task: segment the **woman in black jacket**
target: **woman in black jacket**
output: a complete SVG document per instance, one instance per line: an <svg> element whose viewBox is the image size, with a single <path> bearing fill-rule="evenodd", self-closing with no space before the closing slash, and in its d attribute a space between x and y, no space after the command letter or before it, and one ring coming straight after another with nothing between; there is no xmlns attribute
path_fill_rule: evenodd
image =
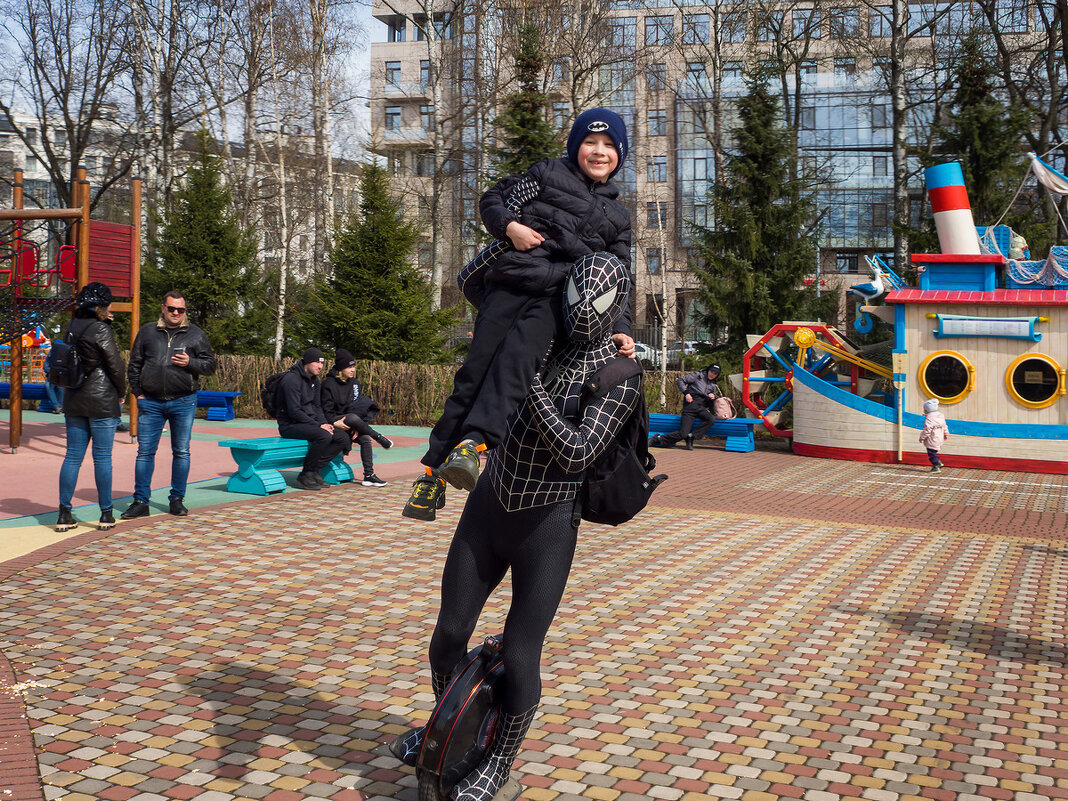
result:
<svg viewBox="0 0 1068 801"><path fill-rule="evenodd" d="M74 346L84 370L85 379L79 387L66 390L64 406L67 441L66 453L59 475L59 513L56 531L66 531L78 525L72 515L72 501L81 464L91 439L95 480L101 513L98 527L103 530L114 526L112 495L112 449L116 428L119 422L120 402L126 391L125 368L114 335L110 319L111 291L105 284L94 282L85 286L77 295L75 316L69 327L66 341Z"/></svg>

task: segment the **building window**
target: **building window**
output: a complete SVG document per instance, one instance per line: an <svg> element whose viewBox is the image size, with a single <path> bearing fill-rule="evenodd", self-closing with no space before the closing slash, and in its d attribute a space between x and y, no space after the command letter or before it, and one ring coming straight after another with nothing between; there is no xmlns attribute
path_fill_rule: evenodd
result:
<svg viewBox="0 0 1068 801"><path fill-rule="evenodd" d="M555 84L562 84L568 82L570 78L569 63L568 59L557 59L552 62L552 82Z"/></svg>
<svg viewBox="0 0 1068 801"><path fill-rule="evenodd" d="M871 108L871 123L873 129L881 129L890 127L890 119L891 117L889 105L885 103L874 103Z"/></svg>
<svg viewBox="0 0 1068 801"><path fill-rule="evenodd" d="M877 229L888 229L890 226L890 204L885 202L875 202L872 206L872 219L873 227Z"/></svg>
<svg viewBox="0 0 1068 801"><path fill-rule="evenodd" d="M385 64L385 84L388 86L398 86L401 82L401 62L397 61L387 61Z"/></svg>
<svg viewBox="0 0 1068 801"><path fill-rule="evenodd" d="M819 9L795 9L793 13L793 34L796 39L821 39L821 15Z"/></svg>
<svg viewBox="0 0 1068 801"><path fill-rule="evenodd" d="M1029 5L1021 0L996 0L995 11L999 31L1003 33L1026 33L1028 29L1028 11Z"/></svg>
<svg viewBox="0 0 1068 801"><path fill-rule="evenodd" d="M888 175L888 166L889 158L886 156L873 156L873 176L878 177L884 177Z"/></svg>
<svg viewBox="0 0 1068 801"><path fill-rule="evenodd" d="M1052 404L1060 397L1061 383L1059 364L1046 354L1028 353L1017 358L1008 368L1005 378L1010 395L1018 402L1030 408L1043 408Z"/></svg>
<svg viewBox="0 0 1068 801"><path fill-rule="evenodd" d="M873 38L889 38L892 34L892 7L888 6L876 6L869 11L869 35Z"/></svg>
<svg viewBox="0 0 1068 801"><path fill-rule="evenodd" d="M706 66L704 62L688 62L686 66L686 87L690 92L703 93L708 93L708 81L707 77Z"/></svg>
<svg viewBox="0 0 1068 801"><path fill-rule="evenodd" d="M841 83L851 83L854 79L856 68L856 63L854 58L834 58L834 73L836 82Z"/></svg>
<svg viewBox="0 0 1068 801"><path fill-rule="evenodd" d="M624 49L632 49L636 47L637 17L620 17L607 20L609 45L613 47Z"/></svg>
<svg viewBox="0 0 1068 801"><path fill-rule="evenodd" d="M431 82L431 68L429 60L420 60L420 83L421 89L426 90Z"/></svg>
<svg viewBox="0 0 1068 801"><path fill-rule="evenodd" d="M662 63L654 63L649 66L647 73L647 86L650 91L658 91L667 90L666 65Z"/></svg>
<svg viewBox="0 0 1068 801"><path fill-rule="evenodd" d="M973 384L974 368L962 354L950 351L940 351L932 354L925 359L920 367L918 376L921 389L928 397L936 398L945 403L956 403L963 399L971 391Z"/></svg>
<svg viewBox="0 0 1068 801"><path fill-rule="evenodd" d="M803 106L800 110L799 127L804 130L814 130L816 126L816 119L815 108L812 106Z"/></svg>
<svg viewBox="0 0 1068 801"><path fill-rule="evenodd" d="M432 132L435 126L434 109L434 105L420 105L420 119L421 127L428 132Z"/></svg>
<svg viewBox="0 0 1068 801"><path fill-rule="evenodd" d="M649 136L665 136L667 132L667 118L665 109L652 109L648 111L648 122Z"/></svg>
<svg viewBox="0 0 1068 801"><path fill-rule="evenodd" d="M743 66L741 61L729 61L724 63L723 72L723 79L741 79L743 76Z"/></svg>
<svg viewBox="0 0 1068 801"><path fill-rule="evenodd" d="M387 170L390 175L399 175L401 171L402 161L401 157L396 154L390 154L387 158Z"/></svg>
<svg viewBox="0 0 1068 801"><path fill-rule="evenodd" d="M798 70L800 75L814 78L818 71L818 62L814 59L803 59L798 66Z"/></svg>
<svg viewBox="0 0 1068 801"><path fill-rule="evenodd" d="M647 202L647 227L652 228L661 228L666 227L667 217L667 211L666 204L657 200L652 202Z"/></svg>
<svg viewBox="0 0 1068 801"><path fill-rule="evenodd" d="M667 15L663 16L651 16L645 18L645 45L649 46L664 45L662 46L670 45L673 40L673 16Z"/></svg>
<svg viewBox="0 0 1068 801"><path fill-rule="evenodd" d="M683 44L706 44L709 40L709 14L700 13L698 14L686 14L683 18Z"/></svg>
<svg viewBox="0 0 1068 801"><path fill-rule="evenodd" d="M746 22L745 13L741 11L728 12L723 19L723 41L729 43L739 43L745 41L746 29Z"/></svg>
<svg viewBox="0 0 1068 801"><path fill-rule="evenodd" d="M430 177L434 171L434 154L431 152L421 152L414 154L415 161L414 168L415 175L419 177ZM428 213L425 218L429 217Z"/></svg>
<svg viewBox="0 0 1068 801"><path fill-rule="evenodd" d="M388 131L395 131L401 129L401 106L385 106L385 129Z"/></svg>
<svg viewBox="0 0 1068 801"><path fill-rule="evenodd" d="M658 274L661 269L661 252L660 248L646 248L646 260L647 270L649 274Z"/></svg>
<svg viewBox="0 0 1068 801"><path fill-rule="evenodd" d="M406 22L405 17L398 15L388 17L384 20L387 27L386 42L405 42Z"/></svg>
<svg viewBox="0 0 1068 801"><path fill-rule="evenodd" d="M570 106L569 102L554 102L552 106L553 123L556 128L561 130L565 128L570 118Z"/></svg>
<svg viewBox="0 0 1068 801"><path fill-rule="evenodd" d="M667 181L667 156L662 155L660 156L653 156L649 158L647 169L647 180L651 183L661 183Z"/></svg>
<svg viewBox="0 0 1068 801"><path fill-rule="evenodd" d="M859 261L857 253L836 253L836 269L838 273L853 273L855 274L859 272L859 268L858 263Z"/></svg>
<svg viewBox="0 0 1068 801"><path fill-rule="evenodd" d="M758 42L769 42L774 41L775 37L776 29L770 18L762 18L755 24L755 37Z"/></svg>
<svg viewBox="0 0 1068 801"><path fill-rule="evenodd" d="M834 8L831 12L830 21L830 34L832 38L841 39L857 37L860 25L858 8Z"/></svg>

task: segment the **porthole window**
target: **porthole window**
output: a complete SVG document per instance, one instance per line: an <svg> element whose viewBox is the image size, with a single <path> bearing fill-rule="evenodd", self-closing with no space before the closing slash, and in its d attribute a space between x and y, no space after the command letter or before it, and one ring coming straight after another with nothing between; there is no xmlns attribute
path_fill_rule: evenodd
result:
<svg viewBox="0 0 1068 801"><path fill-rule="evenodd" d="M1020 356L1008 368L1005 378L1008 391L1017 402L1029 408L1043 408L1054 403L1060 395L1064 393L1064 372L1056 361L1046 355L1030 353Z"/></svg>
<svg viewBox="0 0 1068 801"><path fill-rule="evenodd" d="M963 355L950 351L942 351L931 354L921 365L919 372L919 382L924 393L945 403L955 403L967 396L974 384L974 368Z"/></svg>

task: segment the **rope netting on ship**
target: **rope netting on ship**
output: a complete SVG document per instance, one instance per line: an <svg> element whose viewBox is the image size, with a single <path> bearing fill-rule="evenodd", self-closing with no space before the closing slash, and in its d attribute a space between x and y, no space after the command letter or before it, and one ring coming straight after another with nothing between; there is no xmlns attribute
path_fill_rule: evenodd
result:
<svg viewBox="0 0 1068 801"><path fill-rule="evenodd" d="M1014 283L1021 286L1068 288L1068 246L1052 246L1046 259L1030 259L1025 239L1001 224L1023 190L1031 176L1054 197L1053 206L1064 231L1068 235L1068 226L1057 202L1057 198L1068 195L1068 178L1042 158L1061 148L1063 141L1040 156L1029 151L1029 167L1012 199L995 225L987 226L979 238L980 248L984 254L1000 254L1008 259L1007 269Z"/></svg>
<svg viewBox="0 0 1068 801"><path fill-rule="evenodd" d="M77 272L77 246L71 243L77 241L78 220L32 219L0 220L0 343L7 343L18 337L31 332L57 313L72 308Z"/></svg>

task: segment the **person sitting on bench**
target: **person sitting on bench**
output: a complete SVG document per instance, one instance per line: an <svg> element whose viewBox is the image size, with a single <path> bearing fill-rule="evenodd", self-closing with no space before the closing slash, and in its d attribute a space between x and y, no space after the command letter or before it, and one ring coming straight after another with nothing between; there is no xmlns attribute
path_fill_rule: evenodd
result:
<svg viewBox="0 0 1068 801"><path fill-rule="evenodd" d="M304 439L310 443L297 483L302 489L315 490L328 486L319 471L352 444L348 434L327 421L320 403L320 381L318 377L324 368L325 360L320 348L308 347L300 361L284 374L278 385L278 402L277 421L280 435L285 438Z"/></svg>

